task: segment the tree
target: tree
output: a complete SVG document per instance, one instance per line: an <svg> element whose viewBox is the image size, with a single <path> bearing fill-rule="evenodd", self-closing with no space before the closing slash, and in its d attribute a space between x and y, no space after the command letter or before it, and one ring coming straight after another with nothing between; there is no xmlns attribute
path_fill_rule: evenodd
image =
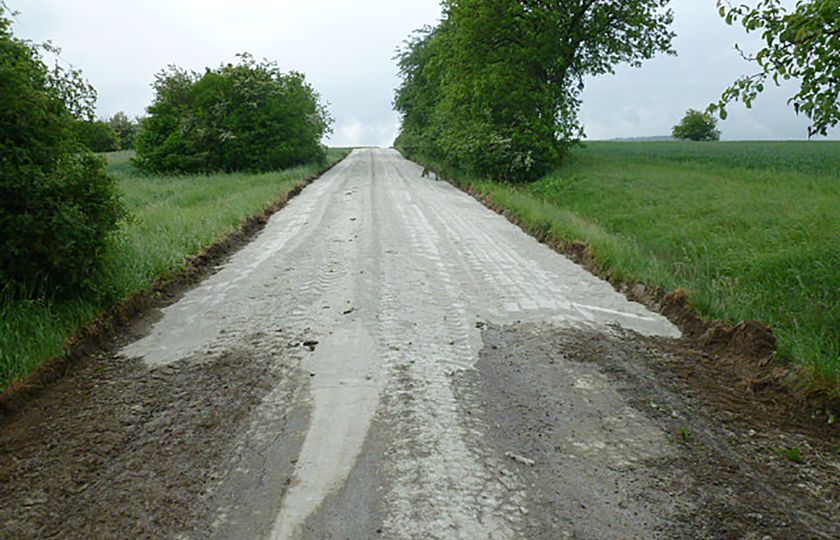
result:
<svg viewBox="0 0 840 540"><path fill-rule="evenodd" d="M99 153L116 151L120 148L119 141L117 134L106 121L92 120L82 120L75 123L75 133L78 140L81 144L91 151Z"/></svg>
<svg viewBox="0 0 840 540"><path fill-rule="evenodd" d="M185 172L236 171L240 170L269 171L324 160L326 155L321 140L329 132L332 119L319 96L300 73L281 73L275 64L266 62L257 63L248 54L242 54L238 64L225 64L214 70L208 69L201 75L171 66L159 74L154 85L156 97L136 141L138 167L154 172L170 171Z"/></svg>
<svg viewBox="0 0 840 540"><path fill-rule="evenodd" d="M36 295L43 294L59 295L96 289L105 253L124 214L115 179L105 173L105 162L82 147L75 138L75 124L81 117L92 117L95 93L78 71L46 66L40 53L45 49L14 37L5 5L0 1L0 93L3 97L3 105L0 109L0 254L0 290L4 294Z"/></svg>
<svg viewBox="0 0 840 540"><path fill-rule="evenodd" d="M739 99L749 108L770 79L778 86L781 80L796 79L800 81L799 91L787 101L797 113L804 113L813 122L808 130L809 136L824 135L840 121L840 0L799 0L791 13L782 6L780 0L761 0L753 7L746 5L733 6L727 1L718 0L720 15L731 25L738 22L749 32L759 31L765 44L755 55L749 55L738 49L745 58L759 66L756 73L742 77L724 91L719 102L711 105L709 111L719 113L723 120L727 115L726 106Z"/></svg>
<svg viewBox="0 0 840 540"><path fill-rule="evenodd" d="M110 127L116 134L120 150L128 150L133 149L136 136L139 130L140 120L136 117L133 121L123 112L118 112L106 121Z"/></svg>
<svg viewBox="0 0 840 540"><path fill-rule="evenodd" d="M474 172L507 181L534 180L560 161L583 132L577 118L584 77L612 72L614 65L625 62L636 65L660 52L670 52L672 12L666 8L668 0L470 0L444 0L444 19L436 29L427 28L416 34L397 55L403 82L397 91L395 106L404 119L398 144L416 145L415 151Z"/></svg>
<svg viewBox="0 0 840 540"><path fill-rule="evenodd" d="M701 112L693 109L689 109L684 117L678 125L674 126L672 133L674 138L696 141L718 141L720 138L720 132L717 128L717 120L710 114L706 112Z"/></svg>

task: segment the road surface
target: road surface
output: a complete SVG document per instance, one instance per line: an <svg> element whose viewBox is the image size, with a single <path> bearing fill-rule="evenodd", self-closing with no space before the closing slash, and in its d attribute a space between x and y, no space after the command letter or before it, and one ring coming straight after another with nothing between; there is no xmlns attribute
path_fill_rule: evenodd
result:
<svg viewBox="0 0 840 540"><path fill-rule="evenodd" d="M446 182L421 177L421 168L389 149L358 149L274 215L262 233L206 280L122 343L110 361L122 367L111 383L89 383L101 402L95 428L57 428L97 449L104 434L111 434L108 450L68 469L66 483L89 475L83 486L63 491L38 482L56 466L46 457L31 467L32 498L6 527L20 535L103 536L131 531L137 536L297 539L345 538L428 539L513 539L690 537L712 529L700 518L702 485L693 476L673 427L689 420L669 398L630 387L610 374L656 354L639 340L680 337L677 328L534 239ZM63 520L46 509L57 501L64 505Z"/></svg>
<svg viewBox="0 0 840 540"><path fill-rule="evenodd" d="M143 358L150 365L174 363L213 351L274 347L284 352L290 341L318 343L311 352L305 349L299 360L303 370L311 374L310 388L303 398L311 410L293 476L268 533L277 540L296 539L326 500L345 486L373 428L385 451L374 467L381 477L371 501L385 538L457 537L462 539L515 537L526 489L515 480L515 463L482 447L479 435L490 427L465 421L464 414L482 403L458 403L451 384L454 372L473 369L482 347L481 328L487 324L509 324L521 321L550 321L570 325L621 325L641 332L675 336L680 332L663 318L627 301L607 284L540 244L447 183L419 178L422 170L392 150L359 150L298 197L271 222L259 239L242 251L224 269L169 309L149 336L125 348L124 355ZM634 438L657 441L656 431L641 423L634 427ZM229 531L247 533L268 531L244 518ZM266 486L268 516L281 486ZM601 443L605 434L595 432L578 442L581 446ZM261 413L269 417L278 414L272 397ZM580 386L599 385L581 371Z"/></svg>

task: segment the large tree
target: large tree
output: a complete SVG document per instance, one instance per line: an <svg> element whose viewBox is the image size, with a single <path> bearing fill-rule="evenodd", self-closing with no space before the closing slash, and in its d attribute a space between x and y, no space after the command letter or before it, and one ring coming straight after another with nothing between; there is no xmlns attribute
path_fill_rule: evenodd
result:
<svg viewBox="0 0 840 540"><path fill-rule="evenodd" d="M559 161L581 134L578 113L584 77L611 72L618 63L637 65L659 52L670 52L672 15L665 0L467 0L444 0L444 20L436 29L425 29L410 40L398 56L403 80L394 103L403 116L403 129L398 143L427 155L496 178L513 181L534 179Z"/></svg>
<svg viewBox="0 0 840 540"><path fill-rule="evenodd" d="M710 113L698 111L690 108L680 123L675 126L672 131L672 136L677 139L681 139L695 141L718 141L720 138L720 132L717 128L717 121Z"/></svg>
<svg viewBox="0 0 840 540"><path fill-rule="evenodd" d="M749 32L760 32L764 44L755 54L749 54L739 48L743 56L757 65L757 72L740 78L723 93L719 102L710 106L710 111L718 111L723 119L727 117L726 106L732 102L742 100L749 108L770 79L778 86L781 80L796 79L800 81L799 91L788 100L797 112L805 114L812 121L808 135L824 135L840 121L840 0L799 0L792 11L785 10L780 0L762 0L753 6L741 4L734 6L728 1L718 0L719 13L729 25L739 23Z"/></svg>

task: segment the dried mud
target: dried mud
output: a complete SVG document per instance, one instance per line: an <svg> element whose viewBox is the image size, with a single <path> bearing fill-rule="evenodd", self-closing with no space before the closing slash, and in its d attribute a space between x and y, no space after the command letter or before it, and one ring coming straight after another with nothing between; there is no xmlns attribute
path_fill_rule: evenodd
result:
<svg viewBox="0 0 840 540"><path fill-rule="evenodd" d="M840 529L835 511L840 503L838 437L831 430L816 432L779 408L755 401L749 393L715 377L719 372L708 367L701 352L694 351L686 341L650 338L617 329L608 333L530 325L486 329L477 372L461 375L467 384L476 385L485 398L487 423L497 428L488 432L489 444L514 449L536 463L533 467L520 467L530 486L528 539L633 537L626 523L656 515L670 507L674 513L651 533L664 538L838 538ZM654 444L673 446L677 450L656 456L655 448L642 448L640 452L655 454L621 469L609 460L611 450L626 455L625 445L639 434L622 432L635 421L632 412L598 408L598 399L581 380L569 380L567 362L588 365L610 381L609 388L618 391L638 414L655 424L669 439ZM587 441L587 422L600 427L599 439L585 460L569 451L568 440ZM781 451L793 448L800 449L803 463L792 463ZM591 519L600 511L612 520ZM581 477L592 480L588 485L576 486ZM603 486L613 486L615 491L598 491Z"/></svg>
<svg viewBox="0 0 840 540"><path fill-rule="evenodd" d="M268 392L291 374L276 370L276 362L257 351L242 350L150 370L138 360L127 360L105 353L87 357L82 365L28 404L25 415L17 415L4 423L0 438L0 536L8 538L134 538L171 537L207 528L213 486L227 473L226 464L236 456L234 444L248 425L246 420Z"/></svg>
<svg viewBox="0 0 840 540"><path fill-rule="evenodd" d="M835 538L840 532L833 514L840 503L838 430L803 415L779 386L732 375L750 364L720 352L694 334L680 340L673 324L633 302L447 184L422 179L420 168L385 150L358 151L273 218L264 231L197 287L173 288L149 305L178 302L162 310L144 309L118 332L105 333L63 370L64 376L22 401L0 423L0 537L35 538L442 538ZM732 331L761 348L760 332L744 327Z"/></svg>

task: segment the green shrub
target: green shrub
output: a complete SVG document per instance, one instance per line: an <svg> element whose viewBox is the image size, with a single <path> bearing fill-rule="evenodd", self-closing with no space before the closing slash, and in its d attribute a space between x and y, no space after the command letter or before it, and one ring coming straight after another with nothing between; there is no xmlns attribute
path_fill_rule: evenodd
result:
<svg viewBox="0 0 840 540"><path fill-rule="evenodd" d="M107 122L82 120L75 123L75 133L78 141L85 147L93 152L102 153L115 151L120 149L119 140L117 134Z"/></svg>
<svg viewBox="0 0 840 540"><path fill-rule="evenodd" d="M698 111L690 108L680 123L673 127L672 136L677 139L697 141L718 141L720 138L720 132L717 128L717 120L708 113Z"/></svg>
<svg viewBox="0 0 840 540"><path fill-rule="evenodd" d="M79 72L46 67L37 47L13 36L4 6L0 2L0 93L3 97L3 105L0 109L0 261L0 288L4 295L23 294L30 296L40 294L59 295L94 287L105 251L124 212L114 179L106 174L104 161L82 148L75 137L76 116L90 115L95 98L92 88L83 81Z"/></svg>
<svg viewBox="0 0 840 540"><path fill-rule="evenodd" d="M131 119L123 112L118 112L111 117L107 122L110 127L115 133L117 138L119 150L129 150L134 149L135 140L141 124L141 119L137 118Z"/></svg>
<svg viewBox="0 0 840 540"><path fill-rule="evenodd" d="M274 63L256 63L248 54L242 54L238 65L226 64L201 75L172 67L158 74L155 84L156 98L150 107L136 142L138 167L153 172L271 171L324 160L326 155L321 140L329 130L331 119L319 96L299 73L282 74Z"/></svg>

